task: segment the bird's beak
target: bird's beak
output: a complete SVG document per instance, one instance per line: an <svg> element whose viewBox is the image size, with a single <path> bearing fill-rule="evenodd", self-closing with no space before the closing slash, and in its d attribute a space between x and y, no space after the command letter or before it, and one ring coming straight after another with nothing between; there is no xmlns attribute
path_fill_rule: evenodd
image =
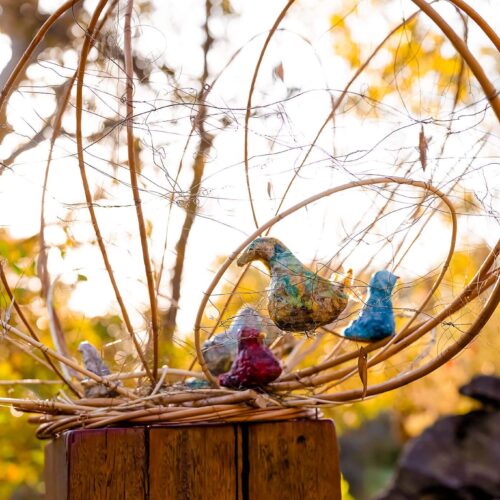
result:
<svg viewBox="0 0 500 500"><path fill-rule="evenodd" d="M267 336L265 332L261 331L260 333L259 331L258 337L260 340L264 340Z"/></svg>
<svg viewBox="0 0 500 500"><path fill-rule="evenodd" d="M247 259L248 255L247 252L243 252L237 260L236 262L239 267L245 266L244 265L249 262L248 261Z"/></svg>
<svg viewBox="0 0 500 500"><path fill-rule="evenodd" d="M255 258L255 252L251 247L247 247L239 257L236 262L239 267L240 267L248 263L253 261Z"/></svg>

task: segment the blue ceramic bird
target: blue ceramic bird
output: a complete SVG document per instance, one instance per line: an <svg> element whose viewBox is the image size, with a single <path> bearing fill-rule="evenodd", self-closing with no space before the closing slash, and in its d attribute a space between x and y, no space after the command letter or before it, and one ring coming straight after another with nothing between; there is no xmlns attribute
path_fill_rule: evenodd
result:
<svg viewBox="0 0 500 500"><path fill-rule="evenodd" d="M197 378L193 377L187 378L184 384L179 384L180 388L185 388L193 390L200 389L211 389L212 387L211 383L204 379Z"/></svg>
<svg viewBox="0 0 500 500"><path fill-rule="evenodd" d="M263 317L260 313L250 306L244 306L238 310L228 330L216 335L203 343L202 350L207 367L215 376L229 371L238 351L238 334L240 330L246 327L255 329L266 333L265 344L269 346L282 332L267 318Z"/></svg>
<svg viewBox="0 0 500 500"><path fill-rule="evenodd" d="M363 341L376 341L394 335L395 331L395 324L392 301L392 291L398 277L386 270L382 270L375 273L372 277L369 284L369 295L359 317L352 322L343 332L344 336L349 339Z"/></svg>

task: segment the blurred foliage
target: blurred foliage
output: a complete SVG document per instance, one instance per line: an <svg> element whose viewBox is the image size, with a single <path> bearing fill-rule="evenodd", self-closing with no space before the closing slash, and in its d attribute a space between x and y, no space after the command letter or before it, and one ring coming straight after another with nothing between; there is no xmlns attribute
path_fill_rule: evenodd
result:
<svg viewBox="0 0 500 500"><path fill-rule="evenodd" d="M480 335L466 350L438 370L407 386L362 402L324 410L325 416L334 419L340 435L362 427L367 421L371 421L386 412L390 412L390 428L387 432L393 434L373 443L372 457L378 457L363 464L358 473L369 486L366 498L370 498L386 486L391 476L391 472L397 458L397 451L404 442L420 433L437 419L448 414L468 412L477 405L474 401L459 395L458 388L477 374L500 374L500 367L497 360L500 352L500 310L497 310ZM436 356L450 345L473 321L487 297L488 292L449 318L415 344L369 372L368 383L374 384L408 371ZM442 285L425 310L430 314L447 305L472 278L488 251L485 246L458 251L454 255ZM237 288L223 318L222 324L227 327L238 308L245 302L252 304L265 315L265 291L269 282L265 272L261 271L260 265L250 269ZM395 309L402 310L416 308L431 288L436 273L412 283L407 283L395 291ZM232 268L226 283L220 287L218 298L211 306L203 324L213 327L216 310L220 312L241 271ZM315 365L337 344L339 338L331 335L324 338L322 348L307 356L299 366L303 367ZM331 391L361 387L357 376L340 385L332 387ZM403 312L396 320L399 328L408 320L408 314ZM368 282L371 270L365 275L355 277L363 282ZM388 441L394 442L390 452L383 452ZM303 348L306 352L314 338L309 338ZM385 453L384 461L380 458Z"/></svg>
<svg viewBox="0 0 500 500"><path fill-rule="evenodd" d="M392 411L395 430L402 441L417 434L442 414L468 411L473 403L457 394L457 388L477 373L499 373L498 355L500 350L499 322L500 314L498 310L480 336L467 350L436 372L400 390L358 403L324 412L335 419L340 432L356 428L385 410ZM386 45L376 63L369 66L365 73L368 84L365 98L353 97L346 105L358 104L357 110L376 112L376 106L371 106L369 100L380 101L396 93L419 96L419 83L429 77L436 87L436 99L448 91L456 101L466 102L469 73L442 35L429 31L420 18L416 18L397 31ZM10 498L16 490L19 498L33 499L42 492L43 443L35 438L33 426L27 424L27 418L5 408L0 413L0 498ZM75 313L67 306L74 284L58 282L54 290L54 298L71 352L76 354L79 341L87 340L101 348L104 356L114 370L133 369L136 360L131 358L128 342L124 340L121 322L117 316L85 317ZM37 236L15 241L6 230L0 230L0 251L15 297L44 343L52 347L46 308L40 297L40 284L36 274ZM334 51L355 72L374 48L359 41L359 22L366 22L365 16L393 7L395 2L363 1L364 14L356 0L346 0L330 19ZM480 299L460 311L413 347L369 374L370 384L407 371L422 353L432 356L441 351L470 323L480 308ZM0 31L11 39L12 57L0 76L0 88L37 28L48 16L38 8L38 0L1 0ZM481 247L455 254L444 286L428 307L429 312L447 302L473 275L486 250ZM50 380L54 377L49 370L3 339L0 351L0 380L33 379ZM237 288L216 331L221 331L244 303L254 304L259 310L264 307L262 292L268 287L268 277L260 271L252 269ZM88 14L85 8L72 11L46 38L39 51L57 47L51 57L57 60L75 43L75 21L87 21ZM163 343L161 355L174 367L188 367L193 349L193 339L189 336L173 344ZM4 397L49 397L64 389L61 385L0 385L0 394ZM218 293L218 300L207 309L203 322L206 331L210 332L228 294L232 290L236 275L230 273ZM432 284L429 279L422 279L396 294L396 304L417 305ZM302 365L311 365L333 348L338 339L332 336L324 342L323 350L305 358ZM4 318L11 303L2 290L1 309ZM462 200L468 212L475 203L471 193ZM415 98L406 104L422 113L422 102ZM222 14L231 14L233 10L229 1L222 0ZM61 254L75 242L70 237L58 247ZM349 499L348 484L342 480L343 498ZM344 384L346 388L359 385L359 380L354 378ZM0 129L0 139L10 131L8 124ZM23 329L13 312L10 323ZM150 3L145 1L136 3L145 12ZM77 275L76 280L85 280L85 275ZM399 325L406 320L399 317ZM432 105L428 97L425 104Z"/></svg>
<svg viewBox="0 0 500 500"><path fill-rule="evenodd" d="M342 500L354 500L349 491L349 485L347 481L345 480L343 476L341 476L341 492Z"/></svg>
<svg viewBox="0 0 500 500"><path fill-rule="evenodd" d="M399 390L363 402L325 411L326 415L334 418L340 433L356 428L385 410L392 410L394 430L402 441L419 433L441 415L468 411L474 405L471 401L458 395L457 388L478 373L490 374L499 370L497 361L500 350L500 337L498 333L499 311L478 339L458 357L427 377ZM27 423L27 417L5 410L0 413L0 439L3 444L0 471L0 498L9 498L10 493L21 485L31 487L30 492L42 490L41 475L43 461L42 444L35 439L33 427ZM45 343L51 345L46 312L40 300L32 256L37 254L36 239L13 240L4 230L0 235L1 252L11 285L15 287L17 300ZM114 370L123 369L124 362L122 341L123 336L117 317L85 318L72 312L65 304L71 293L71 285L60 284L57 291L58 307L71 351L75 354L78 342L85 339L101 347L104 355ZM480 307L480 301L476 301L437 328L434 339L425 337L415 349L410 349L392 359L379 370L369 371L369 383L373 383L409 369L417 356L425 352L432 356L444 349L453 338L470 323ZM429 310L449 302L460 286L470 279L485 253L485 247L456 253L445 281L446 285L429 306ZM54 379L49 370L34 361L14 346L3 341L0 353L0 380L33 379ZM257 268L251 268L236 290L217 331L227 327L241 305L251 303L261 310L265 308L264 295L268 282L266 274ZM57 393L61 386L20 385L2 386L0 391L4 397L46 397ZM233 272L221 287L218 298L208 310L202 324L210 331L236 281L237 274ZM395 304L417 304L433 283L429 277L396 292ZM167 356L172 366L185 367L189 365L193 349L191 337L187 337L186 343L171 344L161 357ZM337 342L334 336L324 342L324 352L315 353L304 360L303 365L312 365ZM9 305L7 295L1 295L3 316ZM11 323L20 327L16 315L12 314ZM359 381L355 378L345 386L359 385ZM125 367L133 368L132 362Z"/></svg>
<svg viewBox="0 0 500 500"><path fill-rule="evenodd" d="M421 15L412 19L395 31L363 73L367 88L364 96L352 96L346 107L351 107L354 101L360 105L359 110L377 113L376 103L380 102L390 95L396 93L404 100L404 104L413 112L421 114L425 109L425 113L432 113L432 107L439 107L442 95L450 93L454 103L467 102L470 72L445 36L439 32L429 30L428 20ZM371 54L376 46L366 43L362 26L368 26L376 15L382 23L387 24L387 33L401 23L402 19L390 20L396 2L346 0L342 2L342 8L332 14L330 20L334 53L345 60L353 71L357 70ZM426 81L430 81L435 89L435 102L427 93L422 101L422 83ZM464 18L462 26L457 26L457 31L467 38L467 26Z"/></svg>
<svg viewBox="0 0 500 500"><path fill-rule="evenodd" d="M43 468L43 442L37 440L34 433L35 428L27 422L27 415L5 408L0 413L0 440L2 444L0 456L0 499L9 498L13 492L17 492L16 498L34 499L37 493L43 492L42 472ZM104 357L114 372L133 369L138 361L132 356L118 317L111 315L104 317L85 317L72 311L66 306L74 286L59 282L55 288L56 306L70 351L79 360L77 348L81 341L86 340L101 348ZM43 343L53 348L50 332L47 311L40 297L40 284L36 274L35 256L38 252L38 238L34 237L21 240L13 240L5 230L0 230L0 257L3 261L5 270L16 300ZM0 340L0 381L13 381L21 379L54 380L54 376L48 368L39 363L17 347L4 340ZM21 384L0 384L0 397L27 398L46 398L54 396L61 391L71 394L63 385ZM186 366L191 358L192 348L186 348L184 343L165 345L162 359L171 359L171 366ZM9 298L2 288L0 295L1 315L4 320L10 305ZM12 312L9 322L20 329L26 331L16 314ZM35 354L40 354L26 345L22 346ZM76 279L80 281L82 277L78 275Z"/></svg>
<svg viewBox="0 0 500 500"><path fill-rule="evenodd" d="M401 451L401 440L399 435L393 431L394 421L392 413L382 411L377 417L367 420L359 428L347 429L341 434L339 443L341 470L348 484L352 496L358 500L362 500L371 498L385 487L394 470L394 465Z"/></svg>
<svg viewBox="0 0 500 500"><path fill-rule="evenodd" d="M458 412L462 413L470 410L473 403L457 394L457 389L476 374L491 374L500 373L500 367L497 362L500 346L499 324L500 310L496 312L478 338L464 351L437 371L418 381L396 391L384 394L360 403L345 405L339 409L327 410L328 415L335 419L340 430L356 428L366 420L374 417L385 409L392 408L397 416L398 431L404 440L417 435L427 426L442 415ZM432 332L427 334L415 344L369 372L369 384L377 383L402 373L424 363L448 347L474 320L487 297L488 291L483 296L469 304L442 323ZM487 247L477 247L469 250L457 251L454 255L443 283L426 308L427 313L432 314L448 304L471 279L488 252ZM222 324L227 327L238 308L245 303L253 304L265 315L265 291L269 283L267 275L257 268L251 268L236 290L233 298L223 317ZM429 291L437 275L433 274L415 282L407 283L395 290L394 300L396 313L396 322L399 329L408 319L408 311L416 308ZM327 334L322 343L322 348L307 356L299 367L313 366L337 344L338 337ZM222 285L217 301L213 303L211 312L205 319L204 324L212 324L216 308L219 313L239 274L231 276L226 284ZM361 386L357 376L331 390L340 390ZM368 282L371 270L364 275L355 277L362 282ZM315 338L309 338L303 348L306 352Z"/></svg>
<svg viewBox="0 0 500 500"><path fill-rule="evenodd" d="M43 444L35 438L32 426L27 423L27 417L15 411L11 412L4 410L0 412L0 441L2 445L2 452L0 456L0 498L9 498L11 493L21 485L25 486L26 498L33 498L34 493L42 491L41 475L43 463ZM4 262L4 267L16 300L39 336L42 342L51 347L52 343L48 327L47 312L39 296L40 285L35 273L35 262L34 257L37 253L37 237L14 241L3 229L0 233L0 255ZM71 287L60 285L56 288L58 309L71 352L75 352L79 342L84 339L99 345L114 339L113 330L117 328L117 318L112 316L104 318L84 318L73 313L63 305L69 298ZM15 346L3 340L0 352L0 380L5 381L20 379L54 380L54 376L49 369L39 363ZM0 385L0 393L2 397L34 398L46 398L54 395L60 390L66 390L60 385L36 385ZM0 296L3 320L10 305L10 301L3 289ZM10 320L11 324L25 331L16 314L12 313ZM23 346L35 354L28 346Z"/></svg>
<svg viewBox="0 0 500 500"><path fill-rule="evenodd" d="M331 410L330 414L336 421L340 429L359 427L365 420L375 417L382 409L391 408L397 418L395 420L398 432L404 440L419 434L422 430L441 416L452 413L465 413L475 405L472 401L459 395L457 389L468 381L476 374L500 374L500 367L497 362L500 349L499 325L500 311L497 310L477 339L463 352L438 370L412 384L392 392L358 403ZM487 292L484 297L477 299L439 325L434 332L426 335L412 348L406 350L383 364L381 369L370 372L369 383L374 383L411 369L416 360L422 363L447 348L473 321L487 297ZM451 302L451 298L471 279L488 250L484 247L456 253L453 258L443 286L426 310L430 313L441 305L445 305ZM432 280L426 278L395 294L395 307L405 304L417 305L427 292L432 284ZM398 317L397 322L401 325L404 319ZM312 360L308 359L306 364L312 364Z"/></svg>

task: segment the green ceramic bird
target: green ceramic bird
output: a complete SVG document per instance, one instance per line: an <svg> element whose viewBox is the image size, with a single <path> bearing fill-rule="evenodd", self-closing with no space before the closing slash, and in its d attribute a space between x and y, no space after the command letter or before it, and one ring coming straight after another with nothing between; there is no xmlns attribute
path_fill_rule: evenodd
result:
<svg viewBox="0 0 500 500"><path fill-rule="evenodd" d="M271 282L268 294L268 304L269 316L280 329L287 331L299 331L308 332L313 331L318 327L333 322L345 308L348 300L343 284L336 284L321 277L306 268L283 243L273 237L261 237L254 240L238 258L237 263L240 267L257 259L265 264L271 273Z"/></svg>

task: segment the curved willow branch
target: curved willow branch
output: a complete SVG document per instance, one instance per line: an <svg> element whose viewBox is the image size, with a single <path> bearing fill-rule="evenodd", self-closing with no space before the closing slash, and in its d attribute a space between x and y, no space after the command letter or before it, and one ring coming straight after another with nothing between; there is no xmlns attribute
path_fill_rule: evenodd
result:
<svg viewBox="0 0 500 500"><path fill-rule="evenodd" d="M421 12L418 10L390 31L387 35L377 46L369 56L357 70L342 91L339 97L335 102L330 113L324 121L317 133L306 154L301 163L297 168L284 193L277 208L275 215L281 210L285 199L292 185L299 174L311 152L328 123L334 116L337 110L340 106L352 85L362 73L390 38L400 29L415 18ZM238 285L246 275L251 266L248 264L240 274L238 280L238 284L233 287L228 297L227 302L223 310L227 308L229 302L235 294ZM224 313L221 313L210 335L211 336L217 328ZM247 178L247 187L249 186L248 173L248 169L246 166ZM190 367L194 366L195 360L193 360Z"/></svg>
<svg viewBox="0 0 500 500"><path fill-rule="evenodd" d="M200 334L201 322L205 308L213 291L226 271L242 250L252 241L266 230L274 225L281 220L298 210L316 201L333 194L357 187L361 187L381 184L382 185L394 183L418 187L430 191L443 199L450 209L451 212L454 212L453 206L443 193L433 186L425 182L397 177L379 177L377 178L355 181L336 187L332 188L310 197L282 212L269 220L255 231L230 255L219 269L205 293L198 310L194 328L195 343L197 358L205 375L213 384L218 385L218 382L208 369L204 360L201 349ZM450 247L453 250L455 243L456 227L452 232L452 241ZM435 282L439 284L444 274L443 271ZM445 268L449 262L450 258L448 258L443 266Z"/></svg>
<svg viewBox="0 0 500 500"><path fill-rule="evenodd" d="M77 71L76 120L76 132L77 152L80 172L86 200L93 228L95 232L98 245L118 303L128 332L132 340L143 365L148 374L148 376L153 382L154 378L149 368L141 347L135 333L122 297L119 291L98 223L93 204L92 196L87 178L83 153L82 123L83 103L83 85L86 63L94 35L96 25L99 17L108 0L100 0L92 16L86 32L85 40L82 49L79 63Z"/></svg>
<svg viewBox="0 0 500 500"><path fill-rule="evenodd" d="M447 0L468 15L480 28L495 46L500 53L500 39L496 33L493 29L479 13L475 10L467 3L463 0Z"/></svg>
<svg viewBox="0 0 500 500"><path fill-rule="evenodd" d="M46 34L59 18L67 12L71 8L81 0L67 0L64 4L59 7L43 24L35 35L18 63L10 75L4 87L0 93L0 111L1 111L19 77L25 68L31 56Z"/></svg>
<svg viewBox="0 0 500 500"><path fill-rule="evenodd" d="M289 0L284 8L280 13L272 27L266 39L258 59L254 72L249 92L245 117L244 132L244 163L246 182L252 214L256 227L259 226L256 215L252 197L249 175L248 152L248 127L252 105L252 98L258 73L266 50L273 35L289 9L291 7L295 0Z"/></svg>
<svg viewBox="0 0 500 500"><path fill-rule="evenodd" d="M358 363L356 362L351 365L341 369L329 372L323 373L323 370L312 377L300 378L296 377L296 380L283 382L279 381L271 384L271 388L275 391L290 391L299 389L319 387L330 383L329 387L333 387L342 383L359 373ZM367 369L371 368L389 359L403 350L418 340L434 328L424 322L415 327L407 337L402 341L393 345L379 357L368 360L367 365ZM468 297L471 300L475 298L495 284L496 280L500 274L496 272L483 282L478 291ZM350 352L350 360L358 359L360 351ZM448 311L450 314L445 314L443 320L453 313ZM461 302L462 307L467 303ZM365 352L369 350L367 345ZM326 393L326 389L320 389Z"/></svg>
<svg viewBox="0 0 500 500"><path fill-rule="evenodd" d="M489 79L484 70L460 36L456 33L442 16L428 3L424 0L412 0L443 32L467 64L483 89L486 97L490 103L497 118L500 122L500 100L499 93Z"/></svg>
<svg viewBox="0 0 500 500"><path fill-rule="evenodd" d="M159 334L157 304L155 292L154 279L149 252L147 238L147 233L142 208L142 204L138 186L137 177L136 157L133 124L133 67L131 37L131 20L133 5L133 0L128 0L125 15L124 40L125 69L126 77L126 105L127 113L126 120L128 160L132 190L139 228L142 252L147 282L150 304L153 344L153 379L157 381L158 369L158 340Z"/></svg>
<svg viewBox="0 0 500 500"><path fill-rule="evenodd" d="M450 360L466 347L480 332L495 311L500 301L500 276L499 276L487 302L484 306L471 327L453 344L439 354L432 360L421 367L405 374L394 378L383 383L368 387L366 391L366 396L372 396L396 389L415 381L429 374ZM358 389L331 394L318 394L317 397L328 401L352 401L363 397L363 389Z"/></svg>
<svg viewBox="0 0 500 500"><path fill-rule="evenodd" d="M10 300L13 304L17 314L28 331L30 336L36 341L40 342L39 338L30 324L19 305L14 299L14 297L4 272L3 265L0 261L0 279L6 292ZM70 378L65 375L62 370L59 370L50 357L42 350L42 354L46 360L49 366L55 373L68 387L77 397L82 396L75 385L71 382Z"/></svg>
<svg viewBox="0 0 500 500"><path fill-rule="evenodd" d="M447 318L459 310L494 284L499 272L495 272L490 275L483 274L481 270L485 269L486 259L476 275L458 297L450 304L433 318L415 325L407 331L405 337L400 339L396 344L379 359L374 364L381 362L410 345ZM347 368L325 376L321 379L310 376L352 360L359 356L359 352L356 350L312 367L309 367L283 377L272 385L273 388L281 390L289 390L301 388L308 384L317 385L345 376L350 372L352 368ZM365 351L372 352L386 345L390 339L386 339L366 346ZM495 255L495 248L490 255ZM500 254L498 249L496 255Z"/></svg>

